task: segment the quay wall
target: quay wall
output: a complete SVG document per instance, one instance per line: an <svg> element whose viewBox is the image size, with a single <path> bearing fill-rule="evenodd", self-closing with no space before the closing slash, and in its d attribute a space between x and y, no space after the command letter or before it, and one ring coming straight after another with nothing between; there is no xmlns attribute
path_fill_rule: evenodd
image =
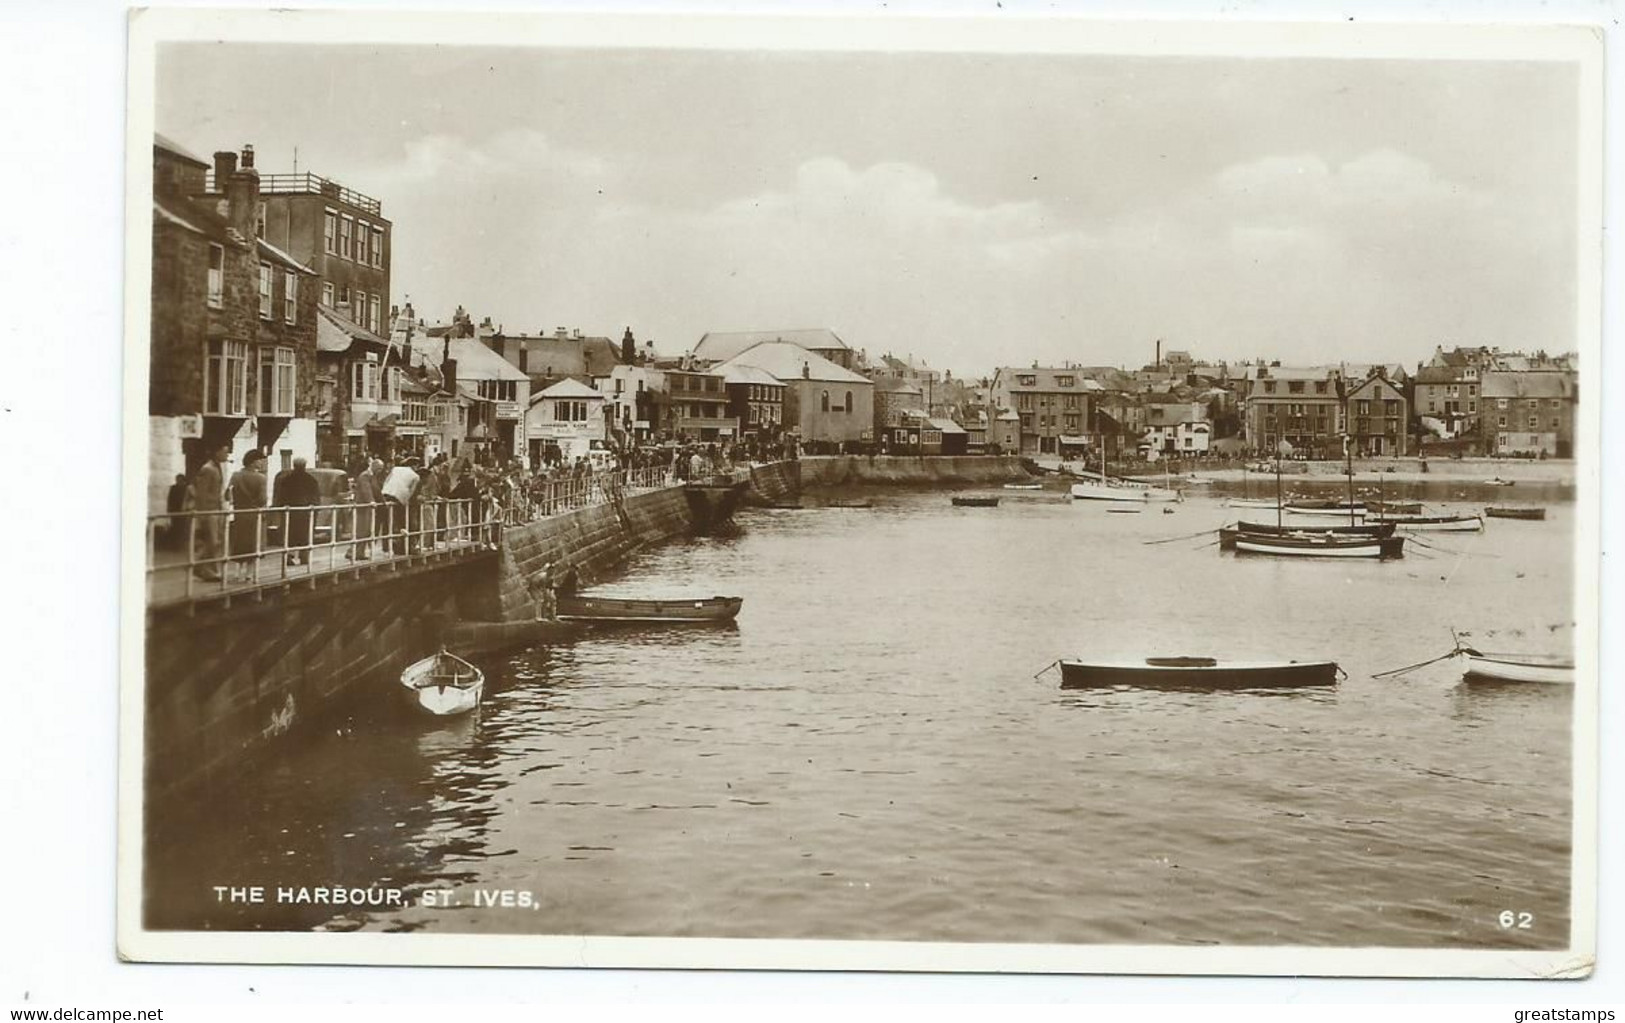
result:
<svg viewBox="0 0 1625 1023"><path fill-rule="evenodd" d="M801 461L786 460L762 465L752 465L747 470L748 487L745 498L747 503L759 506L768 506L790 502L799 494L802 488Z"/></svg>
<svg viewBox="0 0 1625 1023"><path fill-rule="evenodd" d="M475 615L496 577L495 553L466 562L420 565L363 579L324 579L311 590L301 586L240 599L228 607L173 608L150 614L145 642L144 731L148 797L161 800L244 769L263 747L292 733L344 697L396 699L400 670L438 649L440 622Z"/></svg>
<svg viewBox="0 0 1625 1023"><path fill-rule="evenodd" d="M550 563L558 573L567 566L576 569L581 587L589 585L605 575L638 548L687 533L693 525L693 514L681 485L630 495L621 502L593 506L504 530L492 618L506 622L531 618L537 614L532 585Z"/></svg>
<svg viewBox="0 0 1625 1023"><path fill-rule="evenodd" d="M252 766L263 751L314 725L349 700L400 700L398 674L409 664L434 652L454 622L523 622L537 615L531 585L547 563L575 568L582 586L602 579L639 547L687 534L694 524L694 513L681 485L627 495L621 502L593 506L504 529L499 549L462 561L431 561L356 578L341 575L236 599L229 606L212 603L149 612L145 654L145 750L148 799L163 801L195 791L199 784L227 780Z"/></svg>
<svg viewBox="0 0 1625 1023"><path fill-rule="evenodd" d="M800 482L804 488L858 484L885 484L902 485L999 483L1027 480L1029 476L1018 456L848 456L805 456L799 460Z"/></svg>

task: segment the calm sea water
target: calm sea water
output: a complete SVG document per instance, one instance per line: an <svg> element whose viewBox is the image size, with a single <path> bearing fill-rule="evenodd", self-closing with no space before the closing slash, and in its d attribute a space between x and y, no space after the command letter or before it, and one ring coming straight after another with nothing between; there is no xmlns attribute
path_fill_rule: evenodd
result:
<svg viewBox="0 0 1625 1023"><path fill-rule="evenodd" d="M1402 562L1376 563L1234 557L1200 537L1159 544L1235 517L1213 497L1127 515L1046 493L1003 492L998 509L951 508L947 492L862 491L875 508L742 511L734 534L674 543L641 553L603 593L744 595L736 628L597 632L573 644L489 659L486 704L465 720L423 720L383 693L315 735L282 748L187 822L160 822L149 847L148 924L159 927L348 929L1100 943L1563 947L1569 924L1571 694L1561 688L1464 686L1452 661L1392 680L1369 677L1449 650L1452 626L1485 648L1563 650L1571 617L1572 504L1555 504L1544 523L1491 520L1484 535L1426 534ZM1350 676L1334 689L1281 692L1062 691L1049 664L1059 657L1185 654L1336 659ZM217 904L212 884L396 886L457 892L458 906L372 910ZM473 892L530 892L533 909L473 906ZM1500 926L1502 911L1528 915L1528 928Z"/></svg>

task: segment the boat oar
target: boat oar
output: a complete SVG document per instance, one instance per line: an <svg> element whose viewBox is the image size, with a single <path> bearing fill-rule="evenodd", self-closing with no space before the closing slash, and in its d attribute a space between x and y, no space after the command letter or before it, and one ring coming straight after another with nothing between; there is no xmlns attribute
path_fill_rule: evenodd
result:
<svg viewBox="0 0 1625 1023"><path fill-rule="evenodd" d="M1035 680L1060 664L1060 659L1057 659L1046 666L1038 672L1032 675L1032 679Z"/></svg>
<svg viewBox="0 0 1625 1023"><path fill-rule="evenodd" d="M1142 545L1155 545L1194 539L1212 533L1213 529L1206 529L1184 536L1173 537L1149 541L1142 541Z"/></svg>

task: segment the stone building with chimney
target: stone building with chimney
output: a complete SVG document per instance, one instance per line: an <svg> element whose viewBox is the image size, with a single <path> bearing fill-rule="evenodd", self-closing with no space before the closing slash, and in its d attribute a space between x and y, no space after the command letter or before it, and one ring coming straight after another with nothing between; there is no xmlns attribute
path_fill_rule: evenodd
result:
<svg viewBox="0 0 1625 1023"><path fill-rule="evenodd" d="M260 181L251 147L215 154L212 181L209 164L163 136L155 136L149 382L149 509L161 513L167 489L177 475L191 476L214 448L226 444L232 452L228 470L240 466L245 453L256 448L267 453L273 474L301 456L315 463L316 451L316 275L289 252L260 236Z"/></svg>

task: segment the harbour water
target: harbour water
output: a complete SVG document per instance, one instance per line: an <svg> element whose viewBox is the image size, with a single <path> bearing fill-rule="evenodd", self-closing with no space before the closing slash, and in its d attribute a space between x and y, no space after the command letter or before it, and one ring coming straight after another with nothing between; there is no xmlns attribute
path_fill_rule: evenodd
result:
<svg viewBox="0 0 1625 1023"><path fill-rule="evenodd" d="M146 899L148 926L181 927L1094 943L1563 947L1569 924L1572 693L1560 687L1464 685L1452 660L1393 679L1370 676L1448 651L1453 628L1484 649L1562 650L1570 640L1573 504L1553 503L1546 522L1489 520L1484 534L1422 534L1401 562L1285 560L1220 553L1210 535L1159 544L1236 518L1215 496L1125 515L1049 492L1002 492L998 508L951 508L947 491L866 490L872 509L746 510L731 533L644 550L603 593L744 595L734 628L597 631L572 644L486 659L486 702L473 717L447 721L414 717L388 692L359 703L318 733L280 747L190 815L153 821ZM1047 665L1062 656L1137 657L1152 654L1336 659L1349 676L1334 689L1269 692L1063 691ZM221 904L212 885L331 885L462 892L455 906L353 907ZM525 905L474 905L475 891L528 893ZM1474 511L1504 495L1472 495ZM206 803L238 808L217 819Z"/></svg>

